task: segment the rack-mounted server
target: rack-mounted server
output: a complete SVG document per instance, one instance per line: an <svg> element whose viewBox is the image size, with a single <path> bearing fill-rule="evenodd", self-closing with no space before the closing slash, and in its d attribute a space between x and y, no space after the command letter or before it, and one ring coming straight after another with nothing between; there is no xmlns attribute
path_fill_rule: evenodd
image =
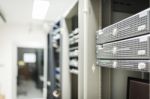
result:
<svg viewBox="0 0 150 99"><path fill-rule="evenodd" d="M97 60L97 62L96 62L98 66L112 68L120 68L124 69L131 70L131 69L137 71L150 72L150 60Z"/></svg>
<svg viewBox="0 0 150 99"><path fill-rule="evenodd" d="M115 41L122 40L128 38L142 35L147 34L149 34L150 32L150 8L147 9L139 13L125 19L109 26L103 29L98 31L97 36L97 44L102 44Z"/></svg>
<svg viewBox="0 0 150 99"><path fill-rule="evenodd" d="M105 44L103 45L97 45L97 58L102 59L150 59L150 34L142 36L129 39L119 41Z"/></svg>

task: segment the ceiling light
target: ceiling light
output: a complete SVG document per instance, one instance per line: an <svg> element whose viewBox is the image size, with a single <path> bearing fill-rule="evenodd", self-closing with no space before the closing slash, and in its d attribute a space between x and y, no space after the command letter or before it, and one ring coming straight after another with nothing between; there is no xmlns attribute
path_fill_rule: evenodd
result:
<svg viewBox="0 0 150 99"><path fill-rule="evenodd" d="M48 11L49 5L49 1L43 0L34 0L33 7L32 18L34 19L38 19L42 20L45 19L46 16Z"/></svg>

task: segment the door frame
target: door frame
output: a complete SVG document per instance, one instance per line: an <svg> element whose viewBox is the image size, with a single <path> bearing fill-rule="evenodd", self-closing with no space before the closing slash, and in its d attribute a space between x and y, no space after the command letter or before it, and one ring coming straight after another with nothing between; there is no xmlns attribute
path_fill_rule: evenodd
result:
<svg viewBox="0 0 150 99"><path fill-rule="evenodd" d="M19 47L30 48L42 48L44 52L44 70L43 68L44 72L44 80L43 87L44 85L43 90L43 95L42 99L46 99L47 95L47 50L46 46L40 45L36 44L38 43L28 42L27 44L15 43L12 44L12 63L13 65L11 69L13 71L12 74L12 92L11 90L12 94L12 99L17 99L17 76L18 74L17 70L18 72L17 57L18 49Z"/></svg>

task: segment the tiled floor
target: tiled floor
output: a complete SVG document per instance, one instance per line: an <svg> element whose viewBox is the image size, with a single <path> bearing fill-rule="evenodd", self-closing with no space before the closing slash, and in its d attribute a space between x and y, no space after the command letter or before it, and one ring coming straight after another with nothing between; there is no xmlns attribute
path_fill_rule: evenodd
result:
<svg viewBox="0 0 150 99"><path fill-rule="evenodd" d="M42 96L43 98L42 94L42 91L37 89L35 86L36 86L34 82L32 81L24 81L20 84L22 85L18 87L18 93L20 93L17 98L18 99L43 99Z"/></svg>

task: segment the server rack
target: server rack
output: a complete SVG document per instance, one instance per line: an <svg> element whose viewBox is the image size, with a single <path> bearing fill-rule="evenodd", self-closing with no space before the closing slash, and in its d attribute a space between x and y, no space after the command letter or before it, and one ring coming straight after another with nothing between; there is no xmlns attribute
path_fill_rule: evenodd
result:
<svg viewBox="0 0 150 99"><path fill-rule="evenodd" d="M130 77L145 79L149 80L149 75L150 77L149 70L149 49L147 49L149 45L148 43L149 43L148 39L139 39L138 37L144 36L149 34L149 9L150 1L148 0L140 1L142 0L102 0L102 26L98 27L100 28L96 34L96 62L97 66L99 66L101 70L101 80L102 86L101 91L102 95L102 99L126 99L126 94L127 78ZM130 41L132 45L131 46L130 43L126 43ZM145 10L144 13L140 11ZM148 50L141 50L143 49L147 48L146 49ZM146 45L144 44L147 43ZM122 45L124 44L125 46Z"/></svg>
<svg viewBox="0 0 150 99"><path fill-rule="evenodd" d="M78 78L79 66L78 68L79 64L79 36L78 21L78 13L75 14L75 15L70 18L71 22L70 24L71 26L69 35L68 33L69 38L68 36L69 40L69 46L68 44L69 48L69 67L70 71L71 83L71 99L78 99L78 81L79 83Z"/></svg>
<svg viewBox="0 0 150 99"><path fill-rule="evenodd" d="M61 39L62 41L61 30L60 32L61 26L61 21L59 21L55 24L54 25L52 30L48 35L48 81L50 81L50 85L48 87L48 99L61 99L61 75L62 69L61 71L62 59L61 60L62 55L61 48L62 44L60 43L62 43Z"/></svg>

